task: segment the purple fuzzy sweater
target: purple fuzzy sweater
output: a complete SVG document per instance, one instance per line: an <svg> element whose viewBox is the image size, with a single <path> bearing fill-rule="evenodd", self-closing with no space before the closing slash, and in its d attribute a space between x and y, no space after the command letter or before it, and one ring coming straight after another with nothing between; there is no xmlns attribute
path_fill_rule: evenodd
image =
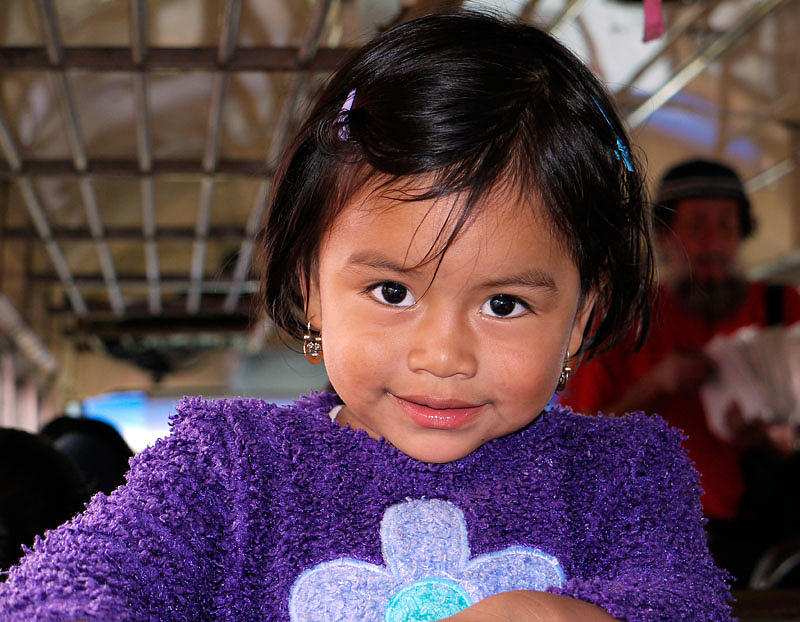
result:
<svg viewBox="0 0 800 622"><path fill-rule="evenodd" d="M680 435L658 418L635 415L617 419L585 417L555 406L518 433L490 441L462 460L443 464L424 464L361 432L336 426L327 415L338 398L323 394L302 398L290 407L280 407L257 400L208 401L186 398L174 417L172 434L133 458L127 483L109 496L96 495L83 514L45 536L0 585L0 620L204 620L257 621L288 620L291 587L303 572L323 562L348 558L384 567L379 531L386 509L407 499L445 499L462 512L473 557L510 547L533 547L556 559L563 571L564 585L550 590L598 604L620 620L713 622L731 619L725 576L710 560L702 526L696 475L680 446Z"/></svg>

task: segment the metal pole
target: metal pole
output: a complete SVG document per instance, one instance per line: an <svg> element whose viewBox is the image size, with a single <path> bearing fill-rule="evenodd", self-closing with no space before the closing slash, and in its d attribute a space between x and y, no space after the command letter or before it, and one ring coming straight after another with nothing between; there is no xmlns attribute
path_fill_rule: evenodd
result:
<svg viewBox="0 0 800 622"><path fill-rule="evenodd" d="M555 34L559 33L567 23L578 17L585 7L587 0L569 0L561 12L556 17L551 24L547 27L548 32Z"/></svg>
<svg viewBox="0 0 800 622"><path fill-rule="evenodd" d="M81 316L86 314L87 308L82 296L75 286L69 266L59 246L52 238L51 230L48 220L37 196L30 178L26 175L21 174L22 161L10 132L4 116L0 111L0 146L11 169L17 174L16 179L21 195L33 224L44 244L46 249L66 291L67 296L76 315Z"/></svg>
<svg viewBox="0 0 800 622"><path fill-rule="evenodd" d="M139 170L142 175L139 186L141 198L142 228L147 279L148 307L151 315L159 315L162 310L158 248L156 240L156 209L154 184L152 176L153 159L148 98L148 81L146 72L140 70L132 76L136 99L137 129L137 149ZM133 61L141 66L148 54L147 17L146 0L131 0L130 9L130 27L131 49Z"/></svg>
<svg viewBox="0 0 800 622"><path fill-rule="evenodd" d="M222 130L222 116L225 98L229 83L229 73L224 67L235 53L241 10L241 0L228 0L226 3L218 51L218 62L223 68L216 72L213 80L206 141L203 159L203 169L208 176L202 180L200 203L191 263L191 272L193 280L187 300L187 311L195 315L199 310L202 293L202 285L206 247L206 240L213 201L214 187L214 179L211 175L215 172L218 164Z"/></svg>
<svg viewBox="0 0 800 622"><path fill-rule="evenodd" d="M681 67L679 71L628 116L626 120L628 126L632 129L637 127L641 124L702 72L721 55L767 16L787 0L764 0L755 4L751 10L733 27L726 31L693 57Z"/></svg>
<svg viewBox="0 0 800 622"><path fill-rule="evenodd" d="M629 80L615 91L617 98L623 97L644 74L671 49L673 45L701 20L706 17L722 0L707 0L709 1L695 5L684 14L683 18L667 29L663 37L663 45L658 49L640 66Z"/></svg>
<svg viewBox="0 0 800 622"><path fill-rule="evenodd" d="M45 244L45 248L64 287L67 296L76 315L80 317L87 313L86 303L75 285L70 268L59 246L52 238L50 227L46 216L37 196L30 178L26 176L20 176L17 180L21 195L34 225L40 237Z"/></svg>
<svg viewBox="0 0 800 622"><path fill-rule="evenodd" d="M191 279L191 284L187 300L187 312L194 315L199 311L205 261L206 245L212 205L214 188L212 179L207 177L202 180L198 212L195 228L195 237L193 245L190 271Z"/></svg>
<svg viewBox="0 0 800 622"><path fill-rule="evenodd" d="M66 123L66 129L75 168L79 171L85 171L88 166L88 160L66 70L60 67L63 56L56 12L52 0L40 0L39 4L48 55L55 72L62 109ZM116 279L112 257L103 236L103 227L97 204L97 199L93 184L88 176L83 176L80 185L84 208L103 272L106 280L107 292L112 310L118 315L123 315L125 308L124 301Z"/></svg>
<svg viewBox="0 0 800 622"><path fill-rule="evenodd" d="M264 180L258 190L247 223L247 235L240 247L234 271L234 284L243 284L250 270L254 250L255 238L266 210L270 185L269 180ZM292 130L295 110L308 78L308 72L294 80L288 97L281 111L276 130L267 155L267 161L270 166L278 159ZM297 63L304 68L312 64L319 50L319 45L332 4L332 0L318 0L313 18L298 52ZM241 292L241 286L235 286L230 291L224 303L224 311L231 313L236 309Z"/></svg>
<svg viewBox="0 0 800 622"><path fill-rule="evenodd" d="M520 21L525 22L530 22L533 15L538 4L539 0L528 0L522 8L519 13L518 17Z"/></svg>
<svg viewBox="0 0 800 622"><path fill-rule="evenodd" d="M265 181L260 184L247 221L245 236L241 244L233 274L233 284L223 304L224 312L233 313L237 308L244 284L249 272L255 247L255 242L261 222L266 211L270 183Z"/></svg>
<svg viewBox="0 0 800 622"><path fill-rule="evenodd" d="M149 311L154 315L160 314L162 310L160 283L160 274L158 248L156 238L156 216L154 184L152 177L143 177L140 183L140 189L142 204L142 231L144 238L144 246L146 266Z"/></svg>
<svg viewBox="0 0 800 622"><path fill-rule="evenodd" d="M782 160L766 169L745 182L745 188L748 194L753 193L777 181L796 169L795 158L790 157Z"/></svg>

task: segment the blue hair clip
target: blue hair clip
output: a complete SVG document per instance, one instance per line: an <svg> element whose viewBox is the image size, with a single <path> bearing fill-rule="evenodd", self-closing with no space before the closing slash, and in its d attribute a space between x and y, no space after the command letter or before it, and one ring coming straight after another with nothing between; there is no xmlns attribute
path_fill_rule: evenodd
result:
<svg viewBox="0 0 800 622"><path fill-rule="evenodd" d="M346 141L350 138L350 133L348 121L348 115L352 107L356 93L356 89L352 89L348 94L345 101L336 118L336 123L341 124L338 135L341 140Z"/></svg>
<svg viewBox="0 0 800 622"><path fill-rule="evenodd" d="M617 160L622 161L628 171L633 172L634 170L632 157L628 148L623 142L619 135L616 135L616 148L614 151ZM603 117L611 128L616 133L612 123L604 110L597 101L597 100L593 98L595 104Z"/></svg>

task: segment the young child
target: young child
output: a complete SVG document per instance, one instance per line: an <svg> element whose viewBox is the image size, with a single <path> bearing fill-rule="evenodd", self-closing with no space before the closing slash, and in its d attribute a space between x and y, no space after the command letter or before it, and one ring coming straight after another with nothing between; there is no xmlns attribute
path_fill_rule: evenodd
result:
<svg viewBox="0 0 800 622"><path fill-rule="evenodd" d="M171 434L133 459L127 483L109 496L97 495L84 513L41 540L0 588L2 620L281 620L302 621L529 620L728 621L726 576L710 561L702 528L696 473L685 459L678 432L642 414L615 419L585 417L548 403L577 360L645 325L652 272L647 216L637 167L605 91L577 59L540 30L475 13L424 17L381 34L341 67L323 89L276 176L272 207L264 237L264 301L277 326L304 339L307 358L325 363L336 394L312 394L285 408L255 400L210 401L186 398L175 415Z"/></svg>

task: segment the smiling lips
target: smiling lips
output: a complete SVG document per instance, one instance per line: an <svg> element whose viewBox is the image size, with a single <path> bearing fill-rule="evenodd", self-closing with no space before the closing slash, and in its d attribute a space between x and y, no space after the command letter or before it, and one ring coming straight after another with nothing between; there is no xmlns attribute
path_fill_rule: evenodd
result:
<svg viewBox="0 0 800 622"><path fill-rule="evenodd" d="M420 396L412 396L400 397L392 395L413 422L421 427L444 430L454 430L463 426L474 418L482 410L483 404L476 405L456 400L443 400Z"/></svg>

